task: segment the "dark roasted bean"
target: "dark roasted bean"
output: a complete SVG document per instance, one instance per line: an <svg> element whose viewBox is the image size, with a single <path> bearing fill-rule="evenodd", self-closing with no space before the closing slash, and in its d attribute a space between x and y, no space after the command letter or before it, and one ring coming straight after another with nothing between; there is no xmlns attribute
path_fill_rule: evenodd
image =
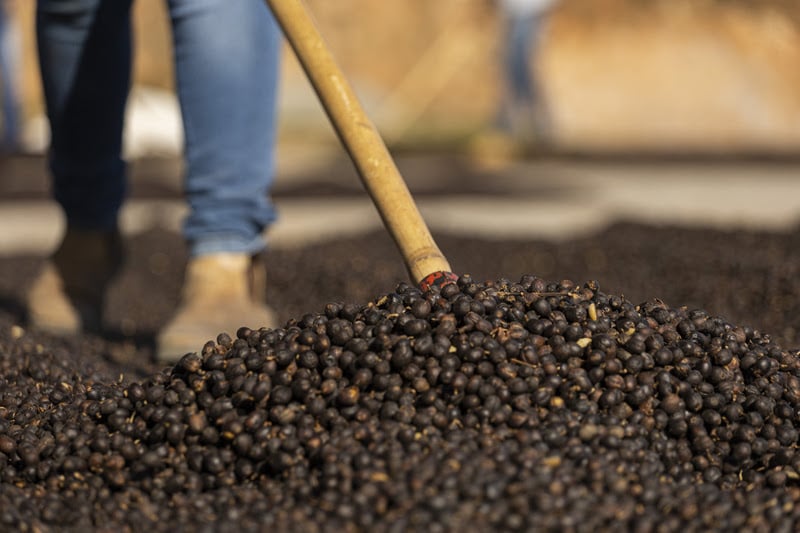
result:
<svg viewBox="0 0 800 533"><path fill-rule="evenodd" d="M3 529L78 529L93 525L108 529L321 530L608 530L621 523L633 530L781 530L779 524L800 521L795 489L800 461L797 414L800 410L800 367L794 353L784 351L756 330L736 327L703 311L671 308L656 300L636 306L620 296L602 294L596 283L548 282L530 275L515 283L503 280L480 283L464 275L458 282L424 293L405 284L369 305L330 304L274 330L239 328L235 339L223 334L196 354L187 354L171 369L129 384L63 371L54 354L21 345L13 357L0 354L0 519Z"/></svg>

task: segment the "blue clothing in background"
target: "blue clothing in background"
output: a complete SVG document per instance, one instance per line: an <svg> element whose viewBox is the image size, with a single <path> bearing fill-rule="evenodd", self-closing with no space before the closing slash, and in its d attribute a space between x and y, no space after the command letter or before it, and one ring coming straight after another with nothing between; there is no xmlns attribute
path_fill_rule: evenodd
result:
<svg viewBox="0 0 800 533"><path fill-rule="evenodd" d="M3 126L2 149L6 151L13 151L17 149L20 138L20 102L18 92L18 76L19 38L16 25L12 17L6 10L6 6L0 1L0 81L2 81L2 112Z"/></svg>
<svg viewBox="0 0 800 533"><path fill-rule="evenodd" d="M531 53L538 39L542 21L539 14L534 13L510 18L509 22L506 58L506 68L511 100L516 103L532 103L536 101L538 96L538 89L532 75L530 64Z"/></svg>
<svg viewBox="0 0 800 533"><path fill-rule="evenodd" d="M498 118L499 127L522 138L533 137L542 142L549 134L549 120L544 96L535 65L539 51L539 46L546 16L554 4L555 0L503 0L500 4L503 10L506 27L505 32L504 64L505 92Z"/></svg>

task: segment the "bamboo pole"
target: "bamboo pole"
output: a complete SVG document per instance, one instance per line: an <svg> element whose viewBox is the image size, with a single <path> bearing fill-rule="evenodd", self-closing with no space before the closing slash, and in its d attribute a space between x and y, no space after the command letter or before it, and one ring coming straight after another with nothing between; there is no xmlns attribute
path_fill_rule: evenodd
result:
<svg viewBox="0 0 800 533"><path fill-rule="evenodd" d="M367 191L400 251L412 280L419 284L432 274L439 272L450 273L450 266L433 239L409 191L376 127L367 115L324 41L313 19L302 0L266 0L317 94L339 137L349 154Z"/></svg>

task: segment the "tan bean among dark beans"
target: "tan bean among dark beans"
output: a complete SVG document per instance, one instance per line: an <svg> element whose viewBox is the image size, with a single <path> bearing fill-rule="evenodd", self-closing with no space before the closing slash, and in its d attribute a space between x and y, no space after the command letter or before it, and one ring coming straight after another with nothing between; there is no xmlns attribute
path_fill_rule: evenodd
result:
<svg viewBox="0 0 800 533"><path fill-rule="evenodd" d="M596 283L548 282L534 277L478 283L465 275L455 284L425 293L406 285L363 306L333 303L275 330L240 328L235 339L224 334L163 372L134 383L98 379L69 367L56 354L19 339L2 339L0 357L0 529L88 528L144 530L204 529L239 531L272 528L303 530L544 530L555 531L636 530L794 531L800 516L800 360L753 329L735 326L702 311L670 308L657 300L638 305L600 291Z"/></svg>

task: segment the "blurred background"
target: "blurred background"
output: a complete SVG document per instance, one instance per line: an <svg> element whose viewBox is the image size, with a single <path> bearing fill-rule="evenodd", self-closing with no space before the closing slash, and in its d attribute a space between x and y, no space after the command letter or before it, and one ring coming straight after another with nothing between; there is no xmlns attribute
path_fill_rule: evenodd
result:
<svg viewBox="0 0 800 533"><path fill-rule="evenodd" d="M551 151L575 153L742 154L795 155L800 147L800 4L793 0L564 0L555 3L545 18L529 59L548 112L549 129L546 147ZM509 32L499 0L406 0L400 3L366 0L308 1L324 35L367 108L391 146L425 150L450 149L497 152L508 147L477 137L492 126L505 91L503 54ZM130 155L179 153L177 108L171 94L173 81L169 32L163 0L136 0L135 11L137 48L128 145ZM321 142L333 142L331 130L291 53L286 51L281 103L282 141L301 137ZM10 3L20 31L22 105L24 118L23 145L38 151L46 144L32 24L35 1L15 1Z"/></svg>
<svg viewBox="0 0 800 533"><path fill-rule="evenodd" d="M769 331L786 344L800 345L800 3L796 0L417 0L307 0L325 38L386 141L427 222L455 272L490 280L532 273L548 279L598 280L604 289L640 302L657 296L671 305L695 306ZM405 278L402 262L297 63L287 48L284 54L274 199L281 218L269 231L268 298L285 321L330 301L366 302ZM111 329L145 347L176 306L186 253L178 231L186 209L182 196L181 125L173 88L171 45L164 0L135 0L135 83L129 99L125 141L131 179L130 198L122 213L121 227L128 242L128 264L110 297L106 319ZM59 241L64 221L51 199L44 155L48 140L33 38L34 0L9 1L17 65L7 77L19 90L19 140L0 160L0 306L23 316L18 304L36 269ZM124 343L108 349L136 359L138 352Z"/></svg>

